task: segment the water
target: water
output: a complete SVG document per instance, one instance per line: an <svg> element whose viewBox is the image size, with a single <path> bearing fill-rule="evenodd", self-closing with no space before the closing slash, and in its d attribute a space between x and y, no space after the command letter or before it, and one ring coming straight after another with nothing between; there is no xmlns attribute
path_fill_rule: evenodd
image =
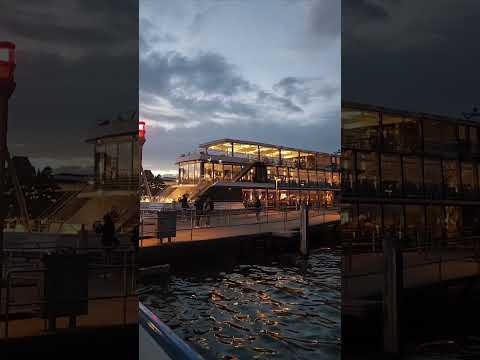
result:
<svg viewBox="0 0 480 360"><path fill-rule="evenodd" d="M168 288L154 288L154 292L144 296L142 300L169 326L182 338L188 342L207 359L340 359L340 301L341 297L340 256L331 250L322 250L311 255L307 262L294 267L248 265L236 267L232 273L198 274L186 277L172 277Z"/></svg>

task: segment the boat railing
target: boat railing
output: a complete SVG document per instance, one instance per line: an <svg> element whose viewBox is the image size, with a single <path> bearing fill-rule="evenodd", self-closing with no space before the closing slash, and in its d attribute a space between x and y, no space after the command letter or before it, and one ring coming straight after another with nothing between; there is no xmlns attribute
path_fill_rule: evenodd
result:
<svg viewBox="0 0 480 360"><path fill-rule="evenodd" d="M203 357L196 352L166 325L151 311L143 304L139 301L139 324L154 341L158 348L153 348L152 351L156 351L156 355L165 352L171 359L194 360L203 360ZM152 358L161 358L158 356L152 355ZM145 360L141 356L139 360Z"/></svg>

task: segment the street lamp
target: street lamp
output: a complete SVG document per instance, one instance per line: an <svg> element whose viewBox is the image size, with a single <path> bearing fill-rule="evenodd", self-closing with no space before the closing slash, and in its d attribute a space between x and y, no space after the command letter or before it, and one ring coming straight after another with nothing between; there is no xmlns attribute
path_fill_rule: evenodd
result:
<svg viewBox="0 0 480 360"><path fill-rule="evenodd" d="M14 78L15 65L15 44L10 42L0 42L0 203L3 204L5 203L4 195L5 191L6 173L6 169L5 165L8 153L7 146L7 134L8 112L8 101L14 90L16 85ZM3 255L4 245L4 224L6 215L5 211L6 207L4 206L0 206L0 251Z"/></svg>
<svg viewBox="0 0 480 360"><path fill-rule="evenodd" d="M275 181L276 197L276 203L278 209L279 207L279 194L278 183L280 180L280 178L276 176L274 177Z"/></svg>

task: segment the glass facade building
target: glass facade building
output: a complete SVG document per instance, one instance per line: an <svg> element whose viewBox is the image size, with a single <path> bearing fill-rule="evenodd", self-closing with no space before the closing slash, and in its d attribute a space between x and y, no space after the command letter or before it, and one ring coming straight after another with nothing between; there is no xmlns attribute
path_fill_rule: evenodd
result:
<svg viewBox="0 0 480 360"><path fill-rule="evenodd" d="M215 185L216 189L235 186L242 189L242 199L235 199L247 202L253 200L255 194L273 206L276 202L286 205L293 205L301 200L314 205L332 205L340 188L339 156L326 153L315 152L268 144L229 139L222 139L199 145L199 153L183 155L177 159L179 185Z"/></svg>
<svg viewBox="0 0 480 360"><path fill-rule="evenodd" d="M341 216L345 240L360 243L370 242L372 238L380 238L388 231L401 237L404 246L441 245L453 241L463 240L480 234L480 171L479 124L471 122L426 114L412 113L352 103L342 103L342 211Z"/></svg>

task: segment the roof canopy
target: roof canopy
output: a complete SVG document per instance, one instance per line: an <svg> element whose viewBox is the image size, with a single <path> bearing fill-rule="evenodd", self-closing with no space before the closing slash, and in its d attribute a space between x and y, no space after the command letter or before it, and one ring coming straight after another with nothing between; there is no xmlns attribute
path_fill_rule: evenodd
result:
<svg viewBox="0 0 480 360"><path fill-rule="evenodd" d="M328 155L325 153L296 148L264 143L259 142L225 138L212 141L198 145L201 148L211 150L226 152L231 152L233 147L233 153L252 154L258 154L260 151L260 155L265 156L278 156L281 150L281 158L292 158L300 156L305 156L321 154Z"/></svg>

